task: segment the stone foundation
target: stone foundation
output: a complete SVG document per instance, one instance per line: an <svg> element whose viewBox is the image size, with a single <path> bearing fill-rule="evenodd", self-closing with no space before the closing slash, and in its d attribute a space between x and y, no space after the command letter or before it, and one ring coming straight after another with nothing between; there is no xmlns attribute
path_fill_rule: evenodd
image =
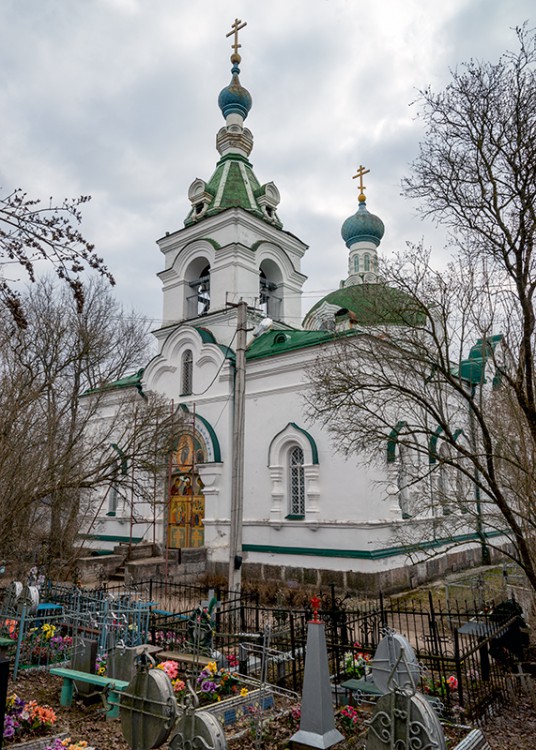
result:
<svg viewBox="0 0 536 750"><path fill-rule="evenodd" d="M415 588L428 582L442 578L453 573L482 566L480 546L469 549L457 550L416 563L410 563L387 570L372 573L356 571L341 571L316 568L312 569L295 566L279 566L271 564L255 563L244 561L242 569L242 581L277 581L291 587L305 585L320 588L333 584L340 590L376 595L380 593L393 594ZM207 563L207 575L228 577L228 565L223 563ZM500 561L504 558L497 550L490 550L492 564Z"/></svg>

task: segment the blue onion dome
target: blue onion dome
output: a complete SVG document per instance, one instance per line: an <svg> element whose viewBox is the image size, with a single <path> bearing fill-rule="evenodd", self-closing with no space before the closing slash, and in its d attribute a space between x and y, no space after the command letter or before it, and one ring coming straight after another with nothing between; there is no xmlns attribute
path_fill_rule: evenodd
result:
<svg viewBox="0 0 536 750"><path fill-rule="evenodd" d="M357 242L364 241L372 242L378 248L385 231L385 227L381 219L375 215L370 213L366 207L365 197L362 192L358 199L360 201L358 210L355 214L347 218L344 222L341 229L341 233L348 249Z"/></svg>
<svg viewBox="0 0 536 750"><path fill-rule="evenodd" d="M249 92L240 83L238 75L240 71L236 60L233 60L231 83L220 92L218 99L218 104L225 119L229 114L238 114L245 120L252 106L252 98Z"/></svg>

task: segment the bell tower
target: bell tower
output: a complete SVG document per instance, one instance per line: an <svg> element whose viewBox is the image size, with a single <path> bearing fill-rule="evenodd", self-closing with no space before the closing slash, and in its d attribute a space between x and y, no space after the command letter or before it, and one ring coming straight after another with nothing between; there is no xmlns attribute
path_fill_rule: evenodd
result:
<svg viewBox="0 0 536 750"><path fill-rule="evenodd" d="M207 181L197 177L191 184L188 192L191 208L185 220L183 228L160 239L158 245L165 258L165 269L159 275L163 284L163 311L164 327L185 322L210 329L220 343L228 343L233 333L229 320L235 314L229 304L244 299L250 307L258 309L260 317L268 316L282 326L298 327L301 316L301 293L306 278L301 272L301 260L307 248L299 239L285 230L277 212L280 201L279 191L273 182L261 184L255 174L249 158L253 147L253 134L243 125L252 107L252 96L239 80L241 57L239 52L238 34L247 24L236 19L228 36L233 36L231 60L231 82L219 93L218 104L225 122L217 134L216 145L220 157L212 175Z"/></svg>

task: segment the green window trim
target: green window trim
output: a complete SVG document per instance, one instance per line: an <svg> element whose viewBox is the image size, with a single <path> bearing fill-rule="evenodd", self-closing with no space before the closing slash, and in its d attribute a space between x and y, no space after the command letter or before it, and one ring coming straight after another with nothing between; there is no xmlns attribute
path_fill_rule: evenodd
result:
<svg viewBox="0 0 536 750"><path fill-rule="evenodd" d="M388 437L387 446L387 463L394 463L396 460L396 449L398 441L398 437L402 429L407 426L407 421L398 421L396 425L390 433Z"/></svg>

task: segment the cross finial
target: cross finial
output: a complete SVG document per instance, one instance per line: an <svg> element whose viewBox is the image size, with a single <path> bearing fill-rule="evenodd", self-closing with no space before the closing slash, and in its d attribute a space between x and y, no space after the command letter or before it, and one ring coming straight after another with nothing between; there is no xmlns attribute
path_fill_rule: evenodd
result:
<svg viewBox="0 0 536 750"><path fill-rule="evenodd" d="M315 594L311 599L311 605L313 613L313 618L311 622L315 623L319 623L320 621L318 617L318 611L321 604L321 599Z"/></svg>
<svg viewBox="0 0 536 750"><path fill-rule="evenodd" d="M238 42L238 31L244 28L247 24L247 22L243 22L239 19L235 19L231 31L226 34L226 37L231 37L234 33L234 42L231 46L234 51L231 57L231 62L235 63L240 63L241 59L238 50L241 46Z"/></svg>
<svg viewBox="0 0 536 750"><path fill-rule="evenodd" d="M369 169L365 169L364 165L360 165L357 170L357 173L351 178L354 179L359 178L359 190L358 201L363 202L366 200L364 192L366 188L363 183L363 176L371 171Z"/></svg>

